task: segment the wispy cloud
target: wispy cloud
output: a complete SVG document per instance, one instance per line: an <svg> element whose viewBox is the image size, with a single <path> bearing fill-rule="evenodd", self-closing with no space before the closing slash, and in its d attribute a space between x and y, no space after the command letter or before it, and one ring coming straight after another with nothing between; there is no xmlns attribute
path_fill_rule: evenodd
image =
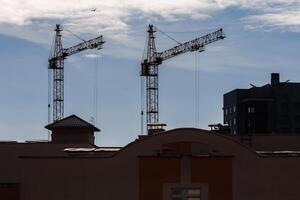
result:
<svg viewBox="0 0 300 200"><path fill-rule="evenodd" d="M268 31L277 30L285 31L300 32L300 10L298 11L286 11L275 13L270 13L251 16L249 16L243 19L243 21L247 24L245 28L252 29L256 29Z"/></svg>
<svg viewBox="0 0 300 200"><path fill-rule="evenodd" d="M152 16L160 18L167 21L177 20L185 17L197 19L208 18L211 12L222 9L230 4L229 1L192 0L188 1L181 0L173 1L166 1L154 0L150 1L142 0L112 0L108 1L86 0L66 0L62 1L58 0L45 0L41 1L37 0L1 0L0 17L0 24L5 25L11 25L24 27L29 26L33 27L35 31L45 27L41 25L50 24L54 22L63 22L64 25L71 28L78 33L82 32L97 33L105 33L115 40L126 40L126 32L129 31L129 21L136 20L137 16L141 18L145 18Z"/></svg>
<svg viewBox="0 0 300 200"><path fill-rule="evenodd" d="M42 0L1 0L0 15L0 33L6 34L32 41L49 45L54 23L62 23L64 27L73 31L80 35L84 35L88 39L97 35L101 34L105 36L105 40L110 40L110 44L114 42L120 46L128 47L129 43L132 51L136 51L136 47L141 45L141 39L136 37L133 33L132 24L135 24L137 20L145 22L148 21L155 22L155 20L164 22L191 19L203 20L210 19L214 16L214 13L230 8L234 8L240 10L247 10L242 18L245 27L249 29L260 29L271 31L275 29L281 29L287 31L300 31L300 0L198 0L167 0L112 0L108 1L90 0ZM65 36L69 32L64 32Z"/></svg>
<svg viewBox="0 0 300 200"><path fill-rule="evenodd" d="M102 56L98 54L85 54L84 56L88 58L94 59L95 58L99 58Z"/></svg>
<svg viewBox="0 0 300 200"><path fill-rule="evenodd" d="M246 28L251 29L256 29L266 31L271 31L276 30L287 31L300 32L300 0L288 0L290 1L282 0L259 0L247 1L241 3L241 7L248 9L255 10L257 13L242 18Z"/></svg>

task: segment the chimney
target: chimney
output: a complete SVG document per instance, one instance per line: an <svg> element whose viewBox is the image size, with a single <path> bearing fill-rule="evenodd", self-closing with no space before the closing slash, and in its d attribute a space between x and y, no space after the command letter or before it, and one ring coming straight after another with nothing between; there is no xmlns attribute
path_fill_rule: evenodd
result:
<svg viewBox="0 0 300 200"><path fill-rule="evenodd" d="M271 73L271 85L273 86L274 85L278 85L280 82L280 74L278 73Z"/></svg>

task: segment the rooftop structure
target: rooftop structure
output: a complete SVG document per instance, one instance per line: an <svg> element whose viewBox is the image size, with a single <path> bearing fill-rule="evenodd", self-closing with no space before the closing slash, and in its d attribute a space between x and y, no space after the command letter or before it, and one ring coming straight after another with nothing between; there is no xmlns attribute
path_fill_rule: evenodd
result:
<svg viewBox="0 0 300 200"><path fill-rule="evenodd" d="M259 87L252 85L252 87L248 89L236 89L225 94L223 100L224 100L223 105L224 124L228 124L231 130L230 134L236 135L247 134L300 134L300 83L295 83L287 81L281 83L279 73L271 73L271 83Z"/></svg>
<svg viewBox="0 0 300 200"><path fill-rule="evenodd" d="M50 124L45 127L46 128L52 131L52 142L57 143L87 143L94 144L94 132L99 132L100 130L92 124L91 124L87 122L75 115L72 115L67 117Z"/></svg>

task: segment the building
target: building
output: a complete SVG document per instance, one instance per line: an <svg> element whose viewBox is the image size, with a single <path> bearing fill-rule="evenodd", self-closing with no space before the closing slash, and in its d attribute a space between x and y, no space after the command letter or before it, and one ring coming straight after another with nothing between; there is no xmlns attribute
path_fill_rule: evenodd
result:
<svg viewBox="0 0 300 200"><path fill-rule="evenodd" d="M299 171L300 163L300 136L254 136L252 147L242 144L237 137L194 128L183 128L160 132L149 135L140 136L134 141L123 147L98 147L93 144L93 131L100 131L94 126L74 115L49 125L45 127L52 130L52 141L19 143L15 142L0 142L0 199L11 200L79 200L101 199L106 200L181 200L185 199L200 200L263 200L267 199L278 200L300 200L300 175ZM265 137L272 137L269 141Z"/></svg>
<svg viewBox="0 0 300 200"><path fill-rule="evenodd" d="M248 89L236 89L225 94L223 98L223 105L224 124L228 124L231 130L231 134L235 135L250 134L300 134L300 83L293 83L288 81L284 82L280 82L279 73L271 73L271 83L260 87L253 86Z"/></svg>

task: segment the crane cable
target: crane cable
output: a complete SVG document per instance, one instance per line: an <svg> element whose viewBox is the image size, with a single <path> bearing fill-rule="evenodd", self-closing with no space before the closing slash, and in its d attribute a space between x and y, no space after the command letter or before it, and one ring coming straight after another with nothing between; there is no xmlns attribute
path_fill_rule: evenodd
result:
<svg viewBox="0 0 300 200"><path fill-rule="evenodd" d="M99 53L96 49L95 51L96 51L95 55L96 54L95 64L94 71L94 77L93 98L93 110L94 122L94 126L96 126L96 128L99 124L98 123L98 75L100 63L99 59L100 55L100 51ZM97 134L95 134L95 142L97 145L97 138L98 140Z"/></svg>
<svg viewBox="0 0 300 200"><path fill-rule="evenodd" d="M86 40L85 40L76 34L69 30L65 28L64 29L64 30L70 33L77 38L83 41L84 42L86 42Z"/></svg>
<svg viewBox="0 0 300 200"><path fill-rule="evenodd" d="M200 121L200 116L199 111L200 107L199 103L200 99L200 90L199 92L200 86L199 74L200 70L199 53L198 51L195 51L195 127L199 128L200 124L199 119Z"/></svg>
<svg viewBox="0 0 300 200"><path fill-rule="evenodd" d="M141 85L140 90L141 88L141 135L143 135L144 129L144 85L145 85L144 81L144 77L142 76L140 76Z"/></svg>
<svg viewBox="0 0 300 200"><path fill-rule="evenodd" d="M176 42L176 43L180 45L183 43L181 43L169 35L163 31L159 29L156 29L170 39Z"/></svg>

